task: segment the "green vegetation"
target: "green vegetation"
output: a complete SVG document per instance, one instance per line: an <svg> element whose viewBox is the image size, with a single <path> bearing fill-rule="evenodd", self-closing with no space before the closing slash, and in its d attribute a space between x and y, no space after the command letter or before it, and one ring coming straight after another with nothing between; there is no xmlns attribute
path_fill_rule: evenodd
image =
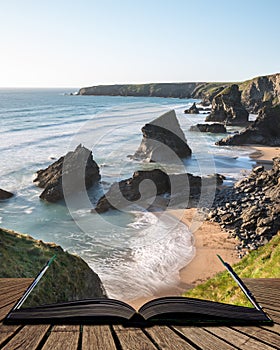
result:
<svg viewBox="0 0 280 350"><path fill-rule="evenodd" d="M234 271L242 278L279 278L280 274L280 231L270 242L256 250L252 251L239 262L233 266ZM232 304L248 306L251 305L233 279L232 279L227 271L220 273L206 282L183 294L184 296L215 301Z"/></svg>
<svg viewBox="0 0 280 350"><path fill-rule="evenodd" d="M75 300L90 297L103 296L103 292L99 278L80 257L67 253L59 246L53 243L45 243L40 240L36 240L27 235L20 234L10 230L0 229L0 278L34 278L50 258L56 254L56 258L36 289L36 293L32 293L33 295L28 298L30 304L45 303L50 303L67 300Z"/></svg>
<svg viewBox="0 0 280 350"><path fill-rule="evenodd" d="M215 96L220 90L225 88L231 85L233 83L223 83L212 82L208 83L202 84L195 90L195 96L198 98L203 97L207 97L207 98Z"/></svg>

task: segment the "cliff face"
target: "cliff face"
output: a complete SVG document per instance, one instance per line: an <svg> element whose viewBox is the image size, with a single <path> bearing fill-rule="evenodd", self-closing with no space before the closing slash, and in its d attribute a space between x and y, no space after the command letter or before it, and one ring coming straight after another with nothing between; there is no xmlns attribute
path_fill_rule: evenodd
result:
<svg viewBox="0 0 280 350"><path fill-rule="evenodd" d="M242 102L246 108L254 113L258 113L259 109L263 107L263 102L271 102L272 106L276 105L280 103L280 73L275 74L266 76L262 76L249 80L239 84L239 87L242 92Z"/></svg>
<svg viewBox="0 0 280 350"><path fill-rule="evenodd" d="M45 243L40 240L36 240L27 235L20 234L10 230L0 229L0 254L1 258L0 271L0 277L5 278L35 278L41 269L52 256L56 254L56 258L42 279L28 298L28 305L48 304L70 300L76 300L88 298L102 297L106 297L105 290L99 277L80 257L70 254L54 243Z"/></svg>
<svg viewBox="0 0 280 350"><path fill-rule="evenodd" d="M78 93L80 95L95 95L118 96L131 96L154 97L160 97L183 98L191 98L194 90L200 85L205 83L196 83L191 82L189 83L166 83L150 84L112 85L103 85L81 88Z"/></svg>
<svg viewBox="0 0 280 350"><path fill-rule="evenodd" d="M104 85L81 88L78 93L80 95L96 95L119 96L146 96L163 97L186 98L193 98L202 99L209 102L212 102L213 98L223 90L229 87L234 82L227 82L223 83L215 82L185 82L183 83L160 83L142 84ZM280 73L276 73L276 74L258 77L242 82L236 83L242 93L241 100L246 109L251 112L256 113L263 106L263 102L267 101L271 101L273 106L280 103Z"/></svg>

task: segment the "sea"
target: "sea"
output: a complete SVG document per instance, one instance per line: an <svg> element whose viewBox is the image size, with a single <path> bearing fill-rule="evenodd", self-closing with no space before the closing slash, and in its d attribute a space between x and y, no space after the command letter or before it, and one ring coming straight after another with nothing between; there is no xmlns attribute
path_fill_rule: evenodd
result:
<svg viewBox="0 0 280 350"><path fill-rule="evenodd" d="M15 196L9 200L0 202L0 226L9 229L24 233L47 242L54 242L69 252L81 256L100 277L110 297L125 300L130 300L145 296L150 296L179 282L179 270L190 262L195 254L195 247L192 234L186 226L165 211L152 212L136 205L129 210L117 211L110 211L104 214L91 213L92 208L100 196L107 191L112 183L131 177L134 171L154 168L155 164L145 163L131 159L130 155L134 154L142 140L142 126L168 111L174 109L181 127L193 152L191 159L185 160L176 159L175 164L157 164L169 174L186 172L201 176L219 173L226 176L225 185L230 185L249 171L255 163L250 157L252 150L246 147L225 147L215 146L215 142L225 135L194 132L189 131L190 126L204 121L205 115L185 115L184 110L190 107L195 100L191 99L144 97L84 96L74 95L76 89L2 89L0 91L0 148L1 156L0 179L0 188L13 192ZM50 204L38 199L42 190L33 183L37 170L45 168L67 152L75 149L80 144L92 150L94 159L100 167L101 183L90 191L88 196L74 205L67 203ZM236 132L239 127L230 127L228 132Z"/></svg>

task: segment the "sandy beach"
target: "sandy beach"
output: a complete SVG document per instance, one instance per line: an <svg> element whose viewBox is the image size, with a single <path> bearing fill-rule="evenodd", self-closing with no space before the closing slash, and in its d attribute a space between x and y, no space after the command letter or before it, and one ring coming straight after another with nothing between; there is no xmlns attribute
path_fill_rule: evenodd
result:
<svg viewBox="0 0 280 350"><path fill-rule="evenodd" d="M265 164L266 163L270 164L271 163L273 158L278 157L280 156L280 147L259 146L258 146L253 146L255 147L251 147L253 151L251 155L250 156L251 158L256 160L257 163L261 163Z"/></svg>
<svg viewBox="0 0 280 350"><path fill-rule="evenodd" d="M233 238L228 238L228 233L222 230L219 224L208 221L202 216L198 212L196 208L187 209L169 210L169 213L179 219L189 228L193 235L195 250L195 255L189 264L180 270L180 280L177 285L167 290L163 290L153 296L141 298L128 302L137 309L145 302L161 296L180 295L185 291L209 279L219 272L224 271L224 267L216 256L218 254L231 265L239 261L236 248L237 241ZM276 147L255 146L251 147L252 151L251 158L256 160L257 164L267 166L271 164L274 157L280 156L280 148Z"/></svg>
<svg viewBox="0 0 280 350"><path fill-rule="evenodd" d="M223 266L217 257L217 254L221 255L223 259L231 264L233 264L239 260L236 249L235 250L236 243L235 239L229 238L227 233L222 231L218 224L207 221L199 215L196 208L189 209L184 209L170 210L169 213L174 216L180 219L183 223L187 225L193 235L195 250L195 255L190 263L180 271L180 281L178 281L178 285L165 290L162 290L154 296L140 298L132 301L127 302L137 309L144 303L155 298L165 296L180 295L185 291L207 280L216 274L217 272L224 271L224 267Z"/></svg>

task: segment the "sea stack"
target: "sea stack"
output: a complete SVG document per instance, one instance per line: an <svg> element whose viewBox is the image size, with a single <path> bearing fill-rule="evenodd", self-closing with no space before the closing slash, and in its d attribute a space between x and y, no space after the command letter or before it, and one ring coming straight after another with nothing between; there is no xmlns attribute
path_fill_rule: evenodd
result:
<svg viewBox="0 0 280 350"><path fill-rule="evenodd" d="M195 101L192 106L188 109L183 112L186 114L198 114L200 113L198 108L197 107Z"/></svg>
<svg viewBox="0 0 280 350"><path fill-rule="evenodd" d="M92 152L80 144L74 151L69 152L58 160L45 169L40 170L37 172L37 176L34 182L36 182L38 187L44 188L44 190L40 196L40 198L49 202L56 202L64 198L64 193L70 194L87 189L88 189L100 180L99 168L97 164L93 159Z"/></svg>
<svg viewBox="0 0 280 350"><path fill-rule="evenodd" d="M249 114L243 106L241 102L241 93L239 89L238 85L234 84L225 89L221 92L215 96L212 102L212 109L210 114L206 117L205 121L210 122L214 121L217 122L222 122L228 125L243 125L248 123L248 118Z"/></svg>
<svg viewBox="0 0 280 350"><path fill-rule="evenodd" d="M142 129L143 137L141 144L133 157L135 159L139 159L151 162L165 162L169 163L176 162L176 158L187 158L191 156L192 152L187 143L187 141L178 121L174 110L171 110L149 123L144 125Z"/></svg>

